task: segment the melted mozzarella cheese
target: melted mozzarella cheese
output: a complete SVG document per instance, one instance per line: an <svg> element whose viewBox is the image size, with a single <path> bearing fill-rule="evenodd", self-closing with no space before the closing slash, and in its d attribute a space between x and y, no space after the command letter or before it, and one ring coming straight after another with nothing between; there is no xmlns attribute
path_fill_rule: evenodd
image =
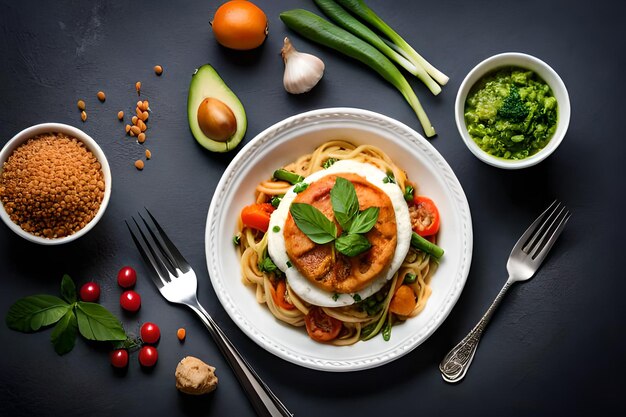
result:
<svg viewBox="0 0 626 417"><path fill-rule="evenodd" d="M389 267L385 269L366 287L357 292L349 294L336 294L319 288L300 273L290 262L287 254L283 231L289 212L291 204L297 195L292 186L282 199L277 209L272 213L268 230L268 250L270 256L279 269L285 273L287 281L294 292L304 300L314 305L326 307L335 307L351 305L358 299L364 299L374 294L381 289L400 267L406 256L409 249L412 229L408 207L404 199L403 193L397 184L382 182L387 174L372 165L349 160L342 160L334 163L331 167L314 173L305 179L304 182L311 183L330 174L351 173L358 174L387 194L391 201L395 212L397 228L397 242L395 252Z"/></svg>

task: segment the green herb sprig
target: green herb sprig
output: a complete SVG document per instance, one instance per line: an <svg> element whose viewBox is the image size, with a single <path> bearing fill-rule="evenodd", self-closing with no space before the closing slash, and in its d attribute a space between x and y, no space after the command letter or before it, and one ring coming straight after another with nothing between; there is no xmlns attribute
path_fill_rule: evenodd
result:
<svg viewBox="0 0 626 417"><path fill-rule="evenodd" d="M350 257L356 256L371 248L371 244L364 235L372 229L376 223L380 211L379 207L369 207L361 212L354 185L348 180L339 176L330 192L331 203L335 218L343 230L339 237L335 223L327 218L321 211L309 204L301 203L293 203L290 208L290 212L298 228L317 244L326 244L334 241L335 249L340 253Z"/></svg>
<svg viewBox="0 0 626 417"><path fill-rule="evenodd" d="M79 332L86 339L98 341L124 341L128 339L126 334L119 320L104 307L96 303L78 301L74 282L68 275L64 275L61 284L61 298L55 296L44 294L30 296L20 299L10 307L5 320L8 327L14 330L26 333L34 332L48 326L55 325L51 335L51 340L56 352L60 355L70 352L74 348L76 336Z"/></svg>

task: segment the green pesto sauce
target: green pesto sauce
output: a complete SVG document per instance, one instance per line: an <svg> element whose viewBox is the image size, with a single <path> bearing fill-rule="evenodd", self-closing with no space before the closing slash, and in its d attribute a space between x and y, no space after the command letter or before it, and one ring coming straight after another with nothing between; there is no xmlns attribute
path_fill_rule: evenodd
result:
<svg viewBox="0 0 626 417"><path fill-rule="evenodd" d="M486 152L497 157L512 160L524 159L536 153L547 145L556 130L557 120L557 102L548 84L532 71L516 67L503 67L486 74L471 89L466 100L464 118L470 136L478 146Z"/></svg>

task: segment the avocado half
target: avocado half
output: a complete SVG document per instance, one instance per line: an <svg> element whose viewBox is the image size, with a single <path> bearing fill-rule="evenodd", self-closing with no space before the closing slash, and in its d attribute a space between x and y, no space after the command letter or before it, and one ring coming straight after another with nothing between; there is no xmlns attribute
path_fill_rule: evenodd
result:
<svg viewBox="0 0 626 417"><path fill-rule="evenodd" d="M191 132L195 138L202 146L211 151L216 152L226 152L232 150L240 143L244 136L247 128L247 120L244 108L242 104L238 98L226 84L211 65L207 64L197 69L192 77L189 89L188 102L188 120ZM231 137L224 141L220 141L212 139L206 136L200 127L198 121L198 109L200 105L207 98L213 98L219 100L228 106L232 111L235 116L237 123L236 131Z"/></svg>

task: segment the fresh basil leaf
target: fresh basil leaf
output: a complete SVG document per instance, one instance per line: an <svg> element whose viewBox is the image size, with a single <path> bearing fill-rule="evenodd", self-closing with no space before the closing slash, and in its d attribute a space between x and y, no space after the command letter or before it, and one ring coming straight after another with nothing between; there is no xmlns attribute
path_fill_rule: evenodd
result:
<svg viewBox="0 0 626 417"><path fill-rule="evenodd" d="M359 211L359 203L354 185L348 180L341 177L337 177L336 181L330 192L331 202L335 217L342 228L347 231L351 232L351 225L353 220Z"/></svg>
<svg viewBox="0 0 626 417"><path fill-rule="evenodd" d="M75 284L69 275L65 274L62 279L61 288L61 294L64 299L69 303L73 303L77 301L76 288Z"/></svg>
<svg viewBox="0 0 626 417"><path fill-rule="evenodd" d="M6 323L11 329L23 332L31 332L39 330L43 326L47 326L53 324L63 317L71 306L59 297L43 294L25 297L19 300L10 307L6 317Z"/></svg>
<svg viewBox="0 0 626 417"><path fill-rule="evenodd" d="M303 203L292 203L290 209L290 213L299 229L313 241L318 244L324 244L332 241L336 238L337 232L336 225L330 220L320 211L311 205Z"/></svg>
<svg viewBox="0 0 626 417"><path fill-rule="evenodd" d="M77 304L76 313L78 324L78 328L81 334L86 338L90 340L106 341L125 340L127 336L121 324L117 318L105 308L99 304L79 301Z"/></svg>
<svg viewBox="0 0 626 417"><path fill-rule="evenodd" d="M365 210L359 213L353 221L350 229L350 233L359 234L367 233L373 228L377 221L379 215L380 209L377 207L370 207Z"/></svg>
<svg viewBox="0 0 626 417"><path fill-rule="evenodd" d="M348 234L341 236L335 240L335 247L337 251L349 257L356 256L370 249L371 245L369 241L363 235L359 234Z"/></svg>
<svg viewBox="0 0 626 417"><path fill-rule="evenodd" d="M69 309L66 313L57 323L52 331L51 338L54 348L57 354L62 355L69 352L73 349L78 331L76 315L74 313L73 309Z"/></svg>

